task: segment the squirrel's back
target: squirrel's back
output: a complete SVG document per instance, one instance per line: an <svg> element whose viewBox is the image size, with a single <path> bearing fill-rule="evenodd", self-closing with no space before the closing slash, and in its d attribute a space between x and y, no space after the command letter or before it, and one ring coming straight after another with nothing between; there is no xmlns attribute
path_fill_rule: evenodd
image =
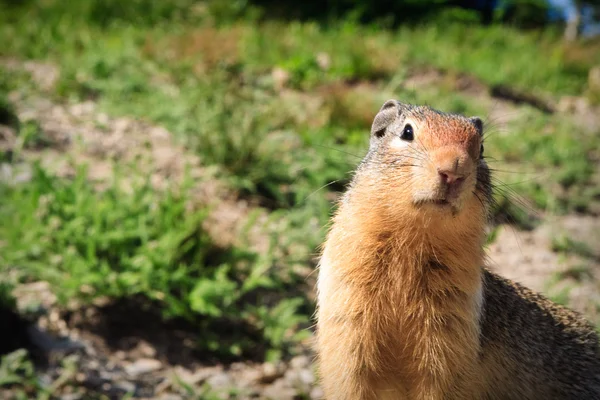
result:
<svg viewBox="0 0 600 400"><path fill-rule="evenodd" d="M600 399L600 357L597 334L593 326L577 313L565 307L556 304L539 294L484 269L483 281L484 291L480 359L485 385L482 398L499 399Z"/></svg>

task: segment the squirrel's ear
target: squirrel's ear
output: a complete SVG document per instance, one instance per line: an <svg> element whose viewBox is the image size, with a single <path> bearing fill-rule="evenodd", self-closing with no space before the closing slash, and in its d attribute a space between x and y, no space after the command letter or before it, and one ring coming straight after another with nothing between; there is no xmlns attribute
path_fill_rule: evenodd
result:
<svg viewBox="0 0 600 400"><path fill-rule="evenodd" d="M403 106L402 103L392 99L385 102L374 119L371 129L371 138L380 138L384 136L387 127L398 117Z"/></svg>
<svg viewBox="0 0 600 400"><path fill-rule="evenodd" d="M472 117L468 119L470 120L470 122L474 125L478 132L480 136L483 135L483 121L478 117Z"/></svg>

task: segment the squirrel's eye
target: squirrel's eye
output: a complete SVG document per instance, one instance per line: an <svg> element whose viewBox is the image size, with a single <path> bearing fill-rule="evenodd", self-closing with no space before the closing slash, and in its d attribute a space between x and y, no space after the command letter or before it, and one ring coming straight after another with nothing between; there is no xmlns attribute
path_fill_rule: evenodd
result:
<svg viewBox="0 0 600 400"><path fill-rule="evenodd" d="M411 141L414 139L414 135L413 128L410 124L406 124L400 136L400 138L404 140Z"/></svg>
<svg viewBox="0 0 600 400"><path fill-rule="evenodd" d="M483 156L484 150L484 146L485 145L481 144L480 151L480 158L484 157Z"/></svg>

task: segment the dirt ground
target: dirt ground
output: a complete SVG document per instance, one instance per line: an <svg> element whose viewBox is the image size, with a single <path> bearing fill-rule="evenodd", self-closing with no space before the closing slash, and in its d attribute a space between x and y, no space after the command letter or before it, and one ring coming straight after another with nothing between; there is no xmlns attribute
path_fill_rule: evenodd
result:
<svg viewBox="0 0 600 400"><path fill-rule="evenodd" d="M600 218L593 216L570 215L548 219L533 231L519 231L510 226L501 226L496 240L488 248L488 264L493 270L534 290L545 293L552 298L564 294L569 305L595 322L599 322L597 304L600 304L600 291L598 285L600 281ZM565 237L585 245L591 254L581 255L552 251Z"/></svg>

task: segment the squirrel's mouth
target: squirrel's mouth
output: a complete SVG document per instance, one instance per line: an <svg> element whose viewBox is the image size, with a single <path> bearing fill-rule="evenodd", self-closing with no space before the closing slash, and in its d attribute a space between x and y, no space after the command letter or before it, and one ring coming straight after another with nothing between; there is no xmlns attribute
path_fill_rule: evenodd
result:
<svg viewBox="0 0 600 400"><path fill-rule="evenodd" d="M463 192L457 188L449 188L445 187L440 190L437 190L433 193L420 193L413 197L416 205L430 205L436 208L443 209L451 207L455 209L459 208L461 193Z"/></svg>
<svg viewBox="0 0 600 400"><path fill-rule="evenodd" d="M443 198L445 199L420 199L415 202L416 205L431 205L435 206L444 207L451 206L452 204L450 200Z"/></svg>
<svg viewBox="0 0 600 400"><path fill-rule="evenodd" d="M412 199L415 206L428 208L432 211L446 212L447 210L451 210L453 214L459 212L461 209L463 204L465 188L456 187L452 189L447 187L437 187L433 188L425 188L425 190L417 191L413 193Z"/></svg>
<svg viewBox="0 0 600 400"><path fill-rule="evenodd" d="M415 202L416 206L424 207L428 207L433 210L444 211L448 210L455 214L459 211L460 207L456 202L451 199L445 198L435 198L433 199L422 199Z"/></svg>

